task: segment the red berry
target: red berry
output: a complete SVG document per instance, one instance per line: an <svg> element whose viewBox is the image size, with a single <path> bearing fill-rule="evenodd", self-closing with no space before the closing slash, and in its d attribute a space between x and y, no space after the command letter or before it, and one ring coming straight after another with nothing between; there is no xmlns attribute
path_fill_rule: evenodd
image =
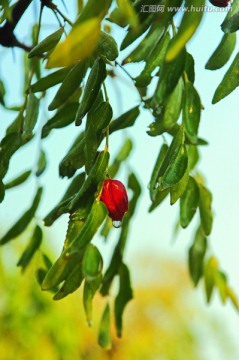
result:
<svg viewBox="0 0 239 360"><path fill-rule="evenodd" d="M209 0L211 4L215 5L213 6L222 7L227 7L230 1L231 0Z"/></svg>
<svg viewBox="0 0 239 360"><path fill-rule="evenodd" d="M124 215L128 210L128 200L127 193L125 187L122 182L121 182L117 180L105 180L103 184L103 189L101 195L101 200L106 206L108 210L108 214L110 218L111 217L113 221L119 221L121 222Z"/></svg>

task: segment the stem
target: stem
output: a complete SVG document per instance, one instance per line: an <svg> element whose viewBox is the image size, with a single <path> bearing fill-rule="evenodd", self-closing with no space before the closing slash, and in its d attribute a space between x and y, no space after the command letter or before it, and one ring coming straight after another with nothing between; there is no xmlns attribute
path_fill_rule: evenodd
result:
<svg viewBox="0 0 239 360"><path fill-rule="evenodd" d="M173 35L174 37L177 33L177 30L173 19L172 20L172 25Z"/></svg>
<svg viewBox="0 0 239 360"><path fill-rule="evenodd" d="M73 22L70 21L72 20L70 20L56 7L55 11L58 12L58 13L64 20L66 22L72 27L73 27Z"/></svg>

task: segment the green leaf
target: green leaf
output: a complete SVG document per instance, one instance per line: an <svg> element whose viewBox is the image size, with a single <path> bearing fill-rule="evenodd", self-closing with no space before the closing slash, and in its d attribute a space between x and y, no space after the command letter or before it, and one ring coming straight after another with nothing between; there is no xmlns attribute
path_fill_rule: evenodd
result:
<svg viewBox="0 0 239 360"><path fill-rule="evenodd" d="M156 162L153 169L149 185L150 197L153 202L155 200L155 196L158 191L157 190L157 186L159 175L159 171L165 158L168 148L167 144L163 144L161 148L160 149Z"/></svg>
<svg viewBox="0 0 239 360"><path fill-rule="evenodd" d="M138 16L130 0L117 0L117 4L120 11L122 15L130 26L134 29L137 29L139 26L139 21Z"/></svg>
<svg viewBox="0 0 239 360"><path fill-rule="evenodd" d="M239 53L238 53L235 58L228 70L224 76L221 82L218 86L215 92L212 100L212 104L214 104L218 102L227 96L239 86L239 79L238 75L239 71Z"/></svg>
<svg viewBox="0 0 239 360"><path fill-rule="evenodd" d="M29 243L25 249L22 255L17 264L17 266L20 266L22 270L23 273L29 264L33 257L35 253L38 249L39 248L42 241L42 229L37 225L35 228Z"/></svg>
<svg viewBox="0 0 239 360"><path fill-rule="evenodd" d="M186 52L184 47L181 52L170 62L164 61L160 70L160 77L153 97L152 102L153 107L158 107L163 104L166 98L172 93L178 82L184 70L186 58Z"/></svg>
<svg viewBox="0 0 239 360"><path fill-rule="evenodd" d="M102 275L100 274L95 280L88 282L89 281L85 281L84 285L83 296L83 300L84 308L88 324L90 327L92 320L92 304L93 298L96 292L99 288L101 284L102 280Z"/></svg>
<svg viewBox="0 0 239 360"><path fill-rule="evenodd" d="M74 177L67 189L65 193L59 202L50 212L44 219L44 225L47 226L51 226L56 219L62 214L60 210L62 206L66 201L67 204L70 200L70 198L76 194L83 184L85 180L85 173L80 173Z"/></svg>
<svg viewBox="0 0 239 360"><path fill-rule="evenodd" d="M20 185L27 180L31 173L31 170L28 170L24 172L12 180L11 180L7 183L5 184L5 188L6 190Z"/></svg>
<svg viewBox="0 0 239 360"><path fill-rule="evenodd" d="M87 129L90 124L94 127L96 135L97 135L97 139L100 140L104 131L109 124L111 120L113 115L113 111L111 106L107 100L106 102L102 101L98 106L94 106L97 104L94 104L93 108L89 112L87 116L86 130L87 132Z"/></svg>
<svg viewBox="0 0 239 360"><path fill-rule="evenodd" d="M184 141L184 130L182 126L178 128L178 130L171 143L169 148L168 149L163 162L159 170L158 177L162 179L166 172L169 168L171 164L177 156L178 153L180 148Z"/></svg>
<svg viewBox="0 0 239 360"><path fill-rule="evenodd" d="M187 145L188 161L188 167L189 171L193 170L199 159L199 155L198 151L197 146L191 145Z"/></svg>
<svg viewBox="0 0 239 360"><path fill-rule="evenodd" d="M2 245L6 243L20 235L26 228L29 224L33 218L40 202L42 193L42 188L39 188L36 193L35 197L31 206L19 219L10 229L0 240L0 245Z"/></svg>
<svg viewBox="0 0 239 360"><path fill-rule="evenodd" d="M208 304L209 303L211 299L212 294L215 286L215 272L217 272L218 268L218 263L216 258L212 256L211 256L206 263L204 267L204 283L206 294Z"/></svg>
<svg viewBox="0 0 239 360"><path fill-rule="evenodd" d="M194 241L192 245L189 250L189 270L191 278L196 287L198 283L203 274L204 257L206 252L207 246L207 240L200 226L197 231L195 235Z"/></svg>
<svg viewBox="0 0 239 360"><path fill-rule="evenodd" d="M11 133L7 135L1 140L0 147L0 179L3 179L6 174L8 170L10 160L13 155L23 144L22 136L20 134L16 133Z"/></svg>
<svg viewBox="0 0 239 360"><path fill-rule="evenodd" d="M197 136L201 113L201 101L198 93L194 86L190 81L186 81L185 88L184 100L183 105L183 122L186 136L190 141L193 144L197 144L197 140L198 140Z"/></svg>
<svg viewBox="0 0 239 360"><path fill-rule="evenodd" d="M83 130L77 137L73 143L71 147L65 156L60 163L59 168L59 172L61 177L62 177L66 176L70 178L71 177L75 174L76 170L84 166L85 162L84 150L85 142L85 133Z"/></svg>
<svg viewBox="0 0 239 360"><path fill-rule="evenodd" d="M120 337L122 336L122 318L125 307L129 301L133 298L133 294L130 281L130 274L128 269L126 265L122 263L119 268L120 284L118 295L116 296L114 309L115 315L115 320L117 332L117 336Z"/></svg>
<svg viewBox="0 0 239 360"><path fill-rule="evenodd" d="M109 153L105 151L102 151L98 156L95 163L83 185L82 186L79 191L73 198L70 202L68 207L70 211L74 211L78 208L83 197L84 196L89 192L90 194L94 194L97 189L98 184L104 179L105 173L107 169L109 160Z"/></svg>
<svg viewBox="0 0 239 360"><path fill-rule="evenodd" d="M100 34L96 49L95 49L94 53L98 56L105 58L110 61L114 61L118 56L118 47L116 42L114 38L110 35L105 32L101 31Z"/></svg>
<svg viewBox="0 0 239 360"><path fill-rule="evenodd" d="M69 34L64 41L58 44L52 52L49 57L46 66L47 69L56 67L60 67L73 65L77 63L77 62L86 58L92 53L96 46L99 38L100 32L100 24L101 20L98 18L92 18L82 23L75 25Z"/></svg>
<svg viewBox="0 0 239 360"><path fill-rule="evenodd" d="M74 66L69 72L64 79L56 94L54 98L48 107L48 110L53 110L57 108L67 101L68 99L79 87L84 77L88 67L88 62L86 61L82 61Z"/></svg>
<svg viewBox="0 0 239 360"><path fill-rule="evenodd" d="M166 34L162 37L157 45L153 49L147 57L145 66L141 73L135 79L135 85L138 87L145 87L149 85L152 79L151 73L155 70L157 66L161 66L165 56L166 50L168 46L170 40L170 36L168 32L166 32Z"/></svg>
<svg viewBox="0 0 239 360"><path fill-rule="evenodd" d="M75 25L77 25L85 21L95 17L99 17L101 20L105 16L112 2L112 0L100 0L102 1L94 0L88 0L82 10L78 18L75 23Z"/></svg>
<svg viewBox="0 0 239 360"><path fill-rule="evenodd" d="M187 187L183 195L180 199L180 222L182 227L185 228L188 226L196 212L199 203L199 199L200 195L198 186L195 180L190 175Z"/></svg>
<svg viewBox="0 0 239 360"><path fill-rule="evenodd" d="M180 198L181 198L185 191L186 190L189 179L189 173L188 168L185 173L178 183L176 184L170 188L170 205L172 205Z"/></svg>
<svg viewBox="0 0 239 360"><path fill-rule="evenodd" d="M114 178L119 170L121 165L129 156L132 150L133 146L133 145L132 141L128 138L126 138L126 139L118 153L114 159L113 163L111 165L108 170L108 173L111 178Z"/></svg>
<svg viewBox="0 0 239 360"><path fill-rule="evenodd" d="M171 41L169 45L165 59L169 62L175 59L189 41L196 31L202 19L204 11L185 11L177 32ZM205 5L205 0L186 0L185 4L185 8L191 8L193 7L202 9Z"/></svg>
<svg viewBox="0 0 239 360"><path fill-rule="evenodd" d="M33 130L37 121L38 117L39 109L39 100L35 96L33 93L30 93L28 97L26 110L26 114L23 125L23 139L26 140L30 140L33 135Z"/></svg>
<svg viewBox="0 0 239 360"><path fill-rule="evenodd" d="M60 69L40 79L35 83L30 86L29 91L34 92L39 92L44 91L62 82L65 78L69 72L72 68L73 67L67 67Z"/></svg>
<svg viewBox="0 0 239 360"><path fill-rule="evenodd" d="M94 62L94 64L93 65L87 81L77 113L76 118L76 125L80 125L84 116L85 116L90 109L93 105L100 91L101 86L106 77L106 67L104 61L99 58Z"/></svg>
<svg viewBox="0 0 239 360"><path fill-rule="evenodd" d="M4 107L5 105L5 101L4 99L6 92L4 84L2 80L0 80L0 105L1 103Z"/></svg>
<svg viewBox="0 0 239 360"><path fill-rule="evenodd" d="M212 199L212 195L210 191L204 186L200 184L199 183L200 195L199 208L202 228L205 234L205 235L209 235L211 232L213 220L213 216L211 207Z"/></svg>
<svg viewBox="0 0 239 360"><path fill-rule="evenodd" d="M67 275L63 284L56 294L54 295L53 300L60 300L77 290L80 286L83 280L83 275L81 269L81 263L79 258L79 262L76 256L75 262Z"/></svg>
<svg viewBox="0 0 239 360"><path fill-rule="evenodd" d="M178 151L175 157L172 158L168 167L163 175L161 181L159 178L159 182L161 185L161 189L165 189L172 186L176 184L181 180L185 173L187 169L188 163L188 159L186 147L184 144L180 146Z"/></svg>
<svg viewBox="0 0 239 360"><path fill-rule="evenodd" d="M55 115L50 119L47 122L43 127L41 137L44 138L48 136L52 129L57 129L65 127L72 123L74 121L75 117L78 107L78 103L70 103L59 109Z"/></svg>
<svg viewBox="0 0 239 360"><path fill-rule="evenodd" d="M110 127L110 134L121 129L122 129L133 126L136 120L140 113L139 106L137 106L129 110L116 119L111 122Z"/></svg>
<svg viewBox="0 0 239 360"><path fill-rule="evenodd" d="M5 187L2 181L0 179L0 203L4 200L5 194Z"/></svg>
<svg viewBox="0 0 239 360"><path fill-rule="evenodd" d="M215 286L218 288L219 292L222 302L222 303L226 304L225 303L228 297L227 284L227 279L225 275L222 271L217 271L214 276Z"/></svg>
<svg viewBox="0 0 239 360"><path fill-rule="evenodd" d="M226 17L221 26L223 32L226 33L232 33L236 32L239 28L239 14L238 7L239 3L238 1L234 1L234 3L232 6L232 11L228 13L229 15Z"/></svg>
<svg viewBox="0 0 239 360"><path fill-rule="evenodd" d="M101 318L100 323L99 331L98 336L98 343L102 348L106 350L110 350L112 346L110 334L110 310L109 303L107 303Z"/></svg>
<svg viewBox="0 0 239 360"><path fill-rule="evenodd" d="M229 60L234 49L236 44L236 34L234 33L232 34L224 34L218 46L210 58L205 66L206 69L211 70L216 70L222 68L228 61Z"/></svg>
<svg viewBox="0 0 239 360"><path fill-rule="evenodd" d="M106 240L109 235L110 232L113 228L112 219L109 217L107 217L105 221L101 230L100 235Z"/></svg>
<svg viewBox="0 0 239 360"><path fill-rule="evenodd" d="M41 149L38 160L36 173L35 173L38 178L45 170L47 165L47 160L45 152Z"/></svg>
<svg viewBox="0 0 239 360"><path fill-rule="evenodd" d="M155 193L153 201L148 211L151 212L157 208L165 199L168 195L170 191L170 189L168 188L164 190L160 190L160 188L158 188L156 193Z"/></svg>
<svg viewBox="0 0 239 360"><path fill-rule="evenodd" d="M97 279L101 273L103 268L103 259L97 247L91 244L89 244L86 249L83 257L82 264L82 271L85 278L88 282L92 281Z"/></svg>
<svg viewBox="0 0 239 360"><path fill-rule="evenodd" d="M125 59L123 62L124 63L138 62L147 60L150 56L155 48L156 47L158 47L158 43L159 43L164 33L165 29L165 27L158 24L154 25L156 26L152 26L150 30L146 36L137 47L137 48L132 51Z"/></svg>
<svg viewBox="0 0 239 360"><path fill-rule="evenodd" d="M86 173L88 174L90 171L94 163L98 146L97 138L95 130L92 124L89 124L85 133L85 145L84 149L85 155L85 165Z"/></svg>
<svg viewBox="0 0 239 360"><path fill-rule="evenodd" d="M62 27L47 37L39 43L29 52L28 57L29 58L40 55L52 49L56 46L60 39L64 31L64 27Z"/></svg>
<svg viewBox="0 0 239 360"><path fill-rule="evenodd" d="M191 54L187 52L186 55L185 71L187 75L188 79L191 83L194 83L195 79L195 68L194 70L195 64L194 59L192 55Z"/></svg>

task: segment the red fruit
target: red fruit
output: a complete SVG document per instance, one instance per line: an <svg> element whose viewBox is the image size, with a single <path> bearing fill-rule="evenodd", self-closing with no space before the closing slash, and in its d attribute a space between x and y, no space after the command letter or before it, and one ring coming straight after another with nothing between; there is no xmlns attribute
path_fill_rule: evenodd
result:
<svg viewBox="0 0 239 360"><path fill-rule="evenodd" d="M222 7L227 7L230 1L231 0L209 0L211 4L215 5L213 6Z"/></svg>
<svg viewBox="0 0 239 360"><path fill-rule="evenodd" d="M121 222L124 215L128 210L128 200L127 193L125 187L122 182L121 182L117 180L105 180L103 184L103 189L101 195L101 200L106 206L108 210L108 214L110 218L111 217L113 221L119 221Z"/></svg>

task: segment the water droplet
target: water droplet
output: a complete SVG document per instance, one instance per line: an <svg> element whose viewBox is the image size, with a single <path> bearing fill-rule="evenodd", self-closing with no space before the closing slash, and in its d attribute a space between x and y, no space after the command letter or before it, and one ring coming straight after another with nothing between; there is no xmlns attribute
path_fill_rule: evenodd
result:
<svg viewBox="0 0 239 360"><path fill-rule="evenodd" d="M114 220L112 223L115 228L120 228L122 225L122 221L118 221Z"/></svg>

